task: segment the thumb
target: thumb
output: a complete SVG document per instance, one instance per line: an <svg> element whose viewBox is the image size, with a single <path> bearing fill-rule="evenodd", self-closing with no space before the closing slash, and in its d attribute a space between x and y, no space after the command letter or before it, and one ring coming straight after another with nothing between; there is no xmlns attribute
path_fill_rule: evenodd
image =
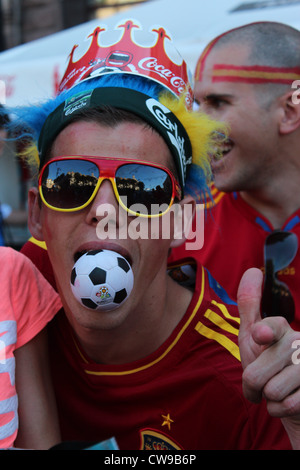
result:
<svg viewBox="0 0 300 470"><path fill-rule="evenodd" d="M254 268L249 268L244 274L240 282L237 294L237 300L239 312L241 320L241 324L243 328L247 328L255 322L261 319L260 312L261 292L263 279L263 275L260 269Z"/></svg>
<svg viewBox="0 0 300 470"><path fill-rule="evenodd" d="M263 275L260 269L252 268L245 272L240 282L237 294L237 300L239 313L241 321L239 333L239 344L242 364L244 368L256 358L258 352L257 349L257 344L253 341L252 334L252 328L255 323L261 320L260 309Z"/></svg>

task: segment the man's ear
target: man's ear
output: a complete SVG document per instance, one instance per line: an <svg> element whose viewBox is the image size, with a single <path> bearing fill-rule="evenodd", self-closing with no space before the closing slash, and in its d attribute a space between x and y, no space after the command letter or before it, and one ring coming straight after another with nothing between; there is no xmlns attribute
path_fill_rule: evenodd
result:
<svg viewBox="0 0 300 470"><path fill-rule="evenodd" d="M280 106L280 117L279 130L281 134L287 134L291 133L300 127L300 100L297 96L295 90L290 90L279 98Z"/></svg>
<svg viewBox="0 0 300 470"><path fill-rule="evenodd" d="M176 211L174 211L174 234L173 239L171 243L170 248L174 248L179 246L185 242L189 235L192 229L192 224L196 211L196 202L191 196L187 196L181 200L179 204L176 204Z"/></svg>
<svg viewBox="0 0 300 470"><path fill-rule="evenodd" d="M38 189L34 187L29 189L28 198L28 224L29 230L33 237L38 240L43 241L43 237L41 219L41 204Z"/></svg>

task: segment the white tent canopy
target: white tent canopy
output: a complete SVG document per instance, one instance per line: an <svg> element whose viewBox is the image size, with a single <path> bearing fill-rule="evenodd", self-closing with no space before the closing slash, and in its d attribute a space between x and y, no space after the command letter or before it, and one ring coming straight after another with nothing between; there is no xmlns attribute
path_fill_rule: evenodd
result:
<svg viewBox="0 0 300 470"><path fill-rule="evenodd" d="M147 29L158 24L166 28L171 35L179 51L193 71L198 57L205 46L213 37L231 28L255 21L279 21L300 29L300 2L293 0L262 0L258 1L228 0L183 0L153 0L113 16L102 21L94 20L29 43L13 48L0 54L0 102L13 106L47 98L53 95L66 66L66 60L74 44L88 36L99 23L103 24L111 28L124 18L132 18L138 20ZM245 10L232 11L244 3L250 4L254 7Z"/></svg>

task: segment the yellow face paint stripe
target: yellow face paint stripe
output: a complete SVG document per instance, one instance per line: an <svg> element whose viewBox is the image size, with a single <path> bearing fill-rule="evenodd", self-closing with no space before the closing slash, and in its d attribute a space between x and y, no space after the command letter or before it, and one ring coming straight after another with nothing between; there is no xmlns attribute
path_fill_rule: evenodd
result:
<svg viewBox="0 0 300 470"><path fill-rule="evenodd" d="M286 84L298 79L300 79L300 68L283 68L263 66L237 66L228 64L215 64L213 68L212 77L212 81L240 81L250 83L260 83L269 82Z"/></svg>

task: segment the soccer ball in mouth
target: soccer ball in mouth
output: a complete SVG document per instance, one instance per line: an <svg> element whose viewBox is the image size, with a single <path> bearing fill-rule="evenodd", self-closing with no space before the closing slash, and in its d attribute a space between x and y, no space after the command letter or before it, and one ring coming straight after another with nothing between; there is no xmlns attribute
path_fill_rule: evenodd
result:
<svg viewBox="0 0 300 470"><path fill-rule="evenodd" d="M129 263L123 256L116 252L108 250L93 250L85 253L76 261L72 270L71 277L71 289L76 299L84 306L93 310L107 311L115 309L122 305L129 296L132 290L134 281L133 272Z"/></svg>

